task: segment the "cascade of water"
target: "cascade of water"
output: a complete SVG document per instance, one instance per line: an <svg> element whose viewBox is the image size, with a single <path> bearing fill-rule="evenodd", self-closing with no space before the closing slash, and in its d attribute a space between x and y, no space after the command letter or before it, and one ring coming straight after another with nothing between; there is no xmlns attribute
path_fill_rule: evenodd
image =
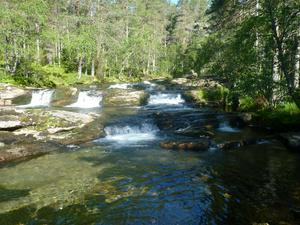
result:
<svg viewBox="0 0 300 225"><path fill-rule="evenodd" d="M100 105L102 100L102 95L96 95L94 94L90 91L83 91L81 92L80 92L78 97L77 102L74 103L70 105L69 105L65 107L80 108L96 108L102 106Z"/></svg>
<svg viewBox="0 0 300 225"><path fill-rule="evenodd" d="M49 106L51 101L54 90L35 90L37 91L33 91L31 101L29 104L20 106L19 107L27 108L28 107L45 107Z"/></svg>
<svg viewBox="0 0 300 225"><path fill-rule="evenodd" d="M135 142L145 140L152 140L156 138L156 134L159 130L156 126L151 123L150 123L145 122L140 125L115 125L106 127L105 130L106 135L107 135L105 139L107 140L118 141L123 142L121 141L130 142Z"/></svg>
<svg viewBox="0 0 300 225"><path fill-rule="evenodd" d="M229 123L228 121L223 121L225 122L221 122L219 126L218 131L230 133L233 133L240 132L240 129L232 127Z"/></svg>
<svg viewBox="0 0 300 225"><path fill-rule="evenodd" d="M148 105L181 105L186 102L185 101L182 97L181 94L177 94L163 93L158 93L160 94L155 94L150 96L148 103Z"/></svg>

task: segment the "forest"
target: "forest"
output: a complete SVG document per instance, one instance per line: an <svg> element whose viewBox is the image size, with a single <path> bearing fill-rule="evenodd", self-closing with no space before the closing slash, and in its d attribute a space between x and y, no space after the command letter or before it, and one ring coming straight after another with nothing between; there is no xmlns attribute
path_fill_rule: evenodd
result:
<svg viewBox="0 0 300 225"><path fill-rule="evenodd" d="M50 86L78 79L109 80L145 79L149 77L176 77L191 73L198 77L209 76L223 81L226 86L241 95L251 98L259 98L261 103L274 106L283 101L291 101L300 106L299 88L300 42L299 14L300 4L297 0L282 1L278 0L180 0L176 4L165 0L142 1L136 0L105 1L101 0L75 0L65 1L61 0L49 1L45 0L11 1L1 0L0 16L1 20L1 43L0 48L1 80L11 79L20 84Z"/></svg>

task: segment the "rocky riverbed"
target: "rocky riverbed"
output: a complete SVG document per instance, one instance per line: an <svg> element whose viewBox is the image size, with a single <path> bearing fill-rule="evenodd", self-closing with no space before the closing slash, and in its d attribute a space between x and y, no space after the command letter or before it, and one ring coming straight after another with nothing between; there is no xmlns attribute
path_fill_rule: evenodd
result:
<svg viewBox="0 0 300 225"><path fill-rule="evenodd" d="M90 108L137 107L147 104L148 100L154 102L161 101L154 96L149 100L149 95L154 91L158 92L165 91L167 86L172 89L181 90L186 99L192 104L205 105L209 107L214 107L220 105L218 101L202 103L197 100L198 89L204 88L208 89L219 88L220 84L212 80L192 80L185 78L179 78L169 82L161 81L153 83L148 82L133 84L118 84L100 88L96 86L86 87L60 88L53 91L49 90L41 91L29 88L22 88L4 84L0 84L1 93L0 98L0 163L22 159L26 157L44 154L56 150L60 146L72 146L89 142L106 135L104 129L105 117L100 110L83 111L79 110L68 110L74 108ZM211 142L215 135L215 130L219 125L217 120L206 119L181 130L182 117L189 115L184 113L181 118L171 112L158 111L154 115L154 119L158 125L159 130L170 131L177 135L195 138L202 138L202 140L192 141L176 141L172 140L161 142L160 147L167 149L190 150L202 149L206 150L212 147ZM262 142L262 137L241 137L233 140L227 140L216 145L220 149L227 150ZM289 148L299 152L300 146L299 132L271 134L266 138L280 140ZM248 113L237 114L231 119L233 124L238 124L243 127L253 125L252 115ZM50 101L40 107L38 101L46 101ZM24 106L19 104L23 99L27 99ZM183 101L177 96L172 101ZM34 93L37 95L34 101Z"/></svg>

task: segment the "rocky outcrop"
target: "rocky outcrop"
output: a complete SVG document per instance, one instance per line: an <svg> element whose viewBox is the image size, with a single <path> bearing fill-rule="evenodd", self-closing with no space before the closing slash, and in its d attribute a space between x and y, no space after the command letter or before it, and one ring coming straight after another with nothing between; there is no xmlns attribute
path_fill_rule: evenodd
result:
<svg viewBox="0 0 300 225"><path fill-rule="evenodd" d="M103 127L97 114L85 114L73 112L58 110L24 109L0 109L0 136L0 158L0 162L5 162L19 159L24 157L42 154L56 149L55 146L60 145L79 144L93 140L104 135ZM8 113L12 115L4 115Z"/></svg>
<svg viewBox="0 0 300 225"><path fill-rule="evenodd" d="M145 91L141 90L127 89L109 89L105 94L103 101L104 106L139 106L145 104L147 100L148 96L148 95Z"/></svg>
<svg viewBox="0 0 300 225"><path fill-rule="evenodd" d="M31 125L32 125L32 121L25 121L19 117L15 115L2 115L4 116L0 116L0 131L12 131L17 130L24 127Z"/></svg>
<svg viewBox="0 0 300 225"><path fill-rule="evenodd" d="M63 107L72 103L76 101L77 98L76 94L78 93L78 89L76 88L63 87L61 88L57 88L54 93L51 100L51 106L58 107Z"/></svg>
<svg viewBox="0 0 300 225"><path fill-rule="evenodd" d="M222 86L220 84L220 83L212 79L195 79L188 76L187 77L181 78L172 79L171 84L181 86L179 87L183 89L190 88L214 88Z"/></svg>
<svg viewBox="0 0 300 225"><path fill-rule="evenodd" d="M161 142L160 145L161 148L169 150L175 150L200 151L208 150L210 145L210 141L207 139L202 139L204 140L196 141L190 141L192 142L184 141L173 141Z"/></svg>
<svg viewBox="0 0 300 225"><path fill-rule="evenodd" d="M0 84L0 106L8 106L12 105L12 100L23 95L24 95L28 94L28 90L27 90L20 88L16 87L6 84Z"/></svg>

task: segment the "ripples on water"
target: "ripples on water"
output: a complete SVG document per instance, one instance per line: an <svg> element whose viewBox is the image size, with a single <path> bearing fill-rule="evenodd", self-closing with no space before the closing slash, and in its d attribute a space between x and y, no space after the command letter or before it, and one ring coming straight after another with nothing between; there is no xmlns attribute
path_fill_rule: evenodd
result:
<svg viewBox="0 0 300 225"><path fill-rule="evenodd" d="M22 163L9 165L0 169L0 224L108 224L247 224L261 223L278 224L300 224L293 210L300 205L300 175L299 156L287 151L278 143L271 142L241 148L233 151L223 152L219 150L202 152L185 152L169 151L159 148L159 141L168 137L169 133L163 133L154 120L143 114L138 116L120 117L107 124L105 130L107 137L85 146L69 146L51 154L39 157ZM176 129L181 129L180 125L188 126L189 118L195 118L195 126L204 126L209 121L219 121L218 115L206 110L202 112L189 110L189 112L168 111L164 118L171 118ZM238 135L250 135L242 130L233 133L220 130L216 124L215 130L220 133L222 139L234 137ZM172 101L182 101L176 95ZM117 115L120 110L114 109Z"/></svg>

